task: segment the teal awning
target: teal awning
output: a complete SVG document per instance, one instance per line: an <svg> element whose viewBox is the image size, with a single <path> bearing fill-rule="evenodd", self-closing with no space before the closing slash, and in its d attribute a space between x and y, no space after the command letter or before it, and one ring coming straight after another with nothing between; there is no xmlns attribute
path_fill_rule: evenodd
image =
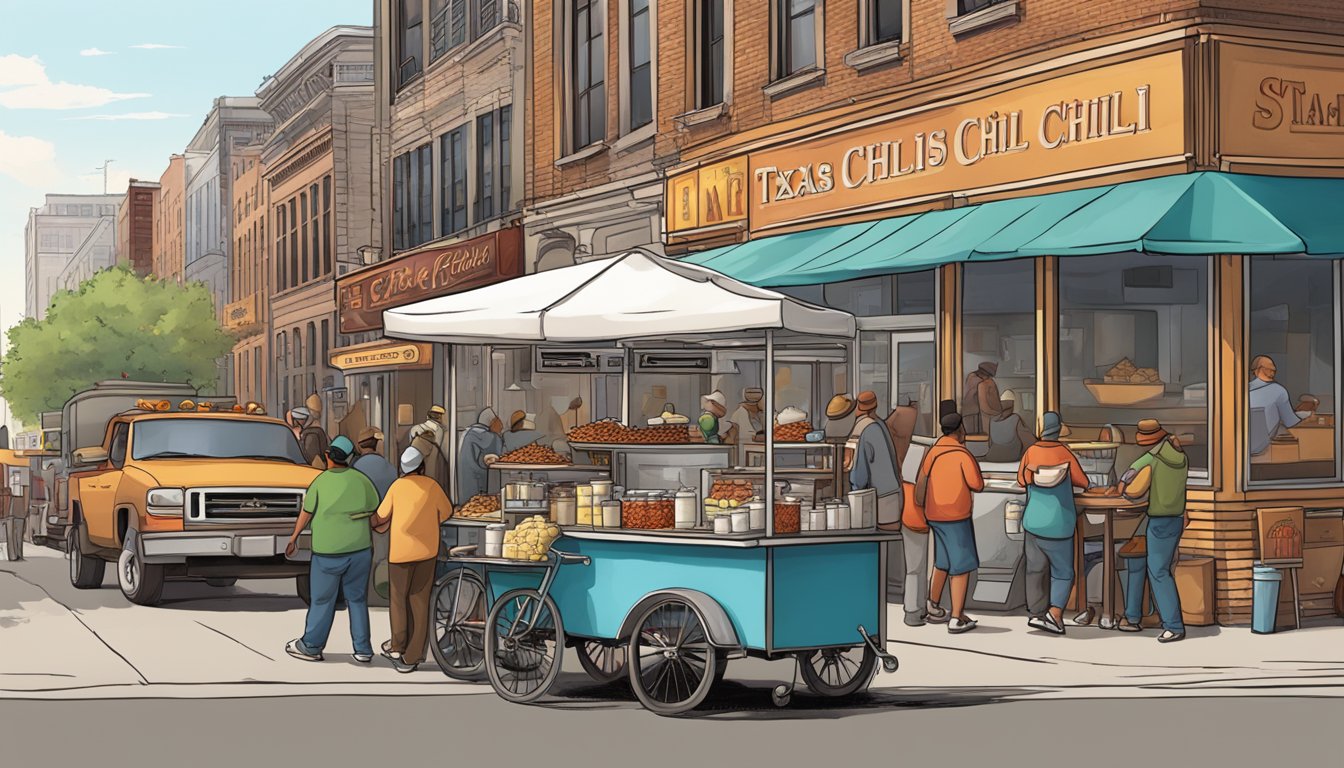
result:
<svg viewBox="0 0 1344 768"><path fill-rule="evenodd" d="M1344 196L1344 179L1295 178L1201 172L1021 198L769 237L689 255L683 259L758 286L790 286L843 281L876 275L915 271L955 262L999 260L1047 255L1060 257L1137 251L1187 255L1238 254L1302 254L1325 257L1344 257L1344 216L1339 215Z"/></svg>

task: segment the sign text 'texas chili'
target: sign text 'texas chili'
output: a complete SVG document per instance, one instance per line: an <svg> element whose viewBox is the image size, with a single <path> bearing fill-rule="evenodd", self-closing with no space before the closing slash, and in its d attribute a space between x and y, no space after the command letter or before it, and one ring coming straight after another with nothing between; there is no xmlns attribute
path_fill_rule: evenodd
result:
<svg viewBox="0 0 1344 768"><path fill-rule="evenodd" d="M407 254L382 264L347 275L337 281L340 332L355 333L382 328L381 314L384 310L522 275L522 235L519 227L500 230L468 241Z"/></svg>

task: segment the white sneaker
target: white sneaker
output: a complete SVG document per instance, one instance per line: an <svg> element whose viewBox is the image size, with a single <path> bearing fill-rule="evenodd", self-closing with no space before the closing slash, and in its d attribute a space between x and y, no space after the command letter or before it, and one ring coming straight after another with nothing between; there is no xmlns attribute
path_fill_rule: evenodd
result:
<svg viewBox="0 0 1344 768"><path fill-rule="evenodd" d="M301 639L297 639L289 641L285 648L286 652L291 656L297 659L312 662L320 662L325 660L320 652L315 654L310 652L302 646Z"/></svg>
<svg viewBox="0 0 1344 768"><path fill-rule="evenodd" d="M360 663L371 663L373 656L370 654L361 654L357 653L353 654L353 658Z"/></svg>
<svg viewBox="0 0 1344 768"><path fill-rule="evenodd" d="M930 601L926 603L926 610L925 621L929 623L946 623L949 619L949 615L947 610L936 604Z"/></svg>
<svg viewBox="0 0 1344 768"><path fill-rule="evenodd" d="M948 632L952 634L959 634L971 631L975 629L977 625L976 621L967 617L958 618L954 617L950 621L948 627Z"/></svg>

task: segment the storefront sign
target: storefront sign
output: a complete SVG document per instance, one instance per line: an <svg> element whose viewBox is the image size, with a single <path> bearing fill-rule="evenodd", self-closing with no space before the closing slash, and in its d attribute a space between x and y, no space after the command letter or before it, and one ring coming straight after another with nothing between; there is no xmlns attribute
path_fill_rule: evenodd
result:
<svg viewBox="0 0 1344 768"><path fill-rule="evenodd" d="M1181 157L1187 150L1184 71L1181 52L1171 52L1057 78L957 104L879 120L749 155L749 228L758 231L855 212L882 209L942 195L1134 163ZM668 213L677 217L686 178L702 168L672 178L668 191L675 196ZM669 231L685 228L669 221Z"/></svg>
<svg viewBox="0 0 1344 768"><path fill-rule="evenodd" d="M432 349L430 345L422 343L378 343L341 348L332 351L330 361L332 367L342 371L346 371L376 368L427 368L432 366Z"/></svg>
<svg viewBox="0 0 1344 768"><path fill-rule="evenodd" d="M382 328L381 314L384 310L522 275L522 235L520 227L511 227L461 243L428 249L397 257L386 263L350 274L337 280L337 299L340 313L339 324L341 333L355 333Z"/></svg>
<svg viewBox="0 0 1344 768"><path fill-rule="evenodd" d="M255 293L243 299L227 304L224 311L225 326L230 329L235 330L255 325L257 321L257 314L258 297Z"/></svg>
<svg viewBox="0 0 1344 768"><path fill-rule="evenodd" d="M1220 121L1220 153L1225 157L1240 157L1326 160L1335 165L1344 165L1344 62L1337 56L1228 44L1219 45Z"/></svg>
<svg viewBox="0 0 1344 768"><path fill-rule="evenodd" d="M747 157L741 156L676 177L669 187L668 220L669 232L746 220L747 215Z"/></svg>

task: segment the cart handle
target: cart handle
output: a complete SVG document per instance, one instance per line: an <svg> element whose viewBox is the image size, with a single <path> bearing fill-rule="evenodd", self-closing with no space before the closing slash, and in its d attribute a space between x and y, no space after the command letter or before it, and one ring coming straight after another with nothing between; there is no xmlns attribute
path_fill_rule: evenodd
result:
<svg viewBox="0 0 1344 768"><path fill-rule="evenodd" d="M473 555L477 550L477 545L473 545L453 546L449 551L449 557L463 557Z"/></svg>
<svg viewBox="0 0 1344 768"><path fill-rule="evenodd" d="M579 555L552 550L559 564L581 564L587 566L591 564L591 559L589 556Z"/></svg>

